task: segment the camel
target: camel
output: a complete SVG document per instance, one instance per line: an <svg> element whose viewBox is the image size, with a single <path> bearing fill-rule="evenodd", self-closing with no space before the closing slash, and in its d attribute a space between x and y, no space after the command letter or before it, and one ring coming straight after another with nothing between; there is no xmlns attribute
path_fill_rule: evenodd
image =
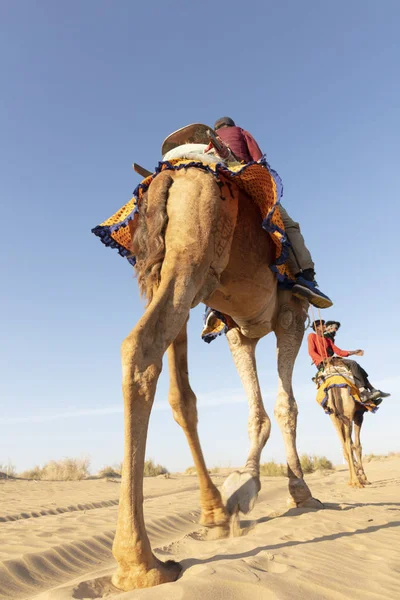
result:
<svg viewBox="0 0 400 600"><path fill-rule="evenodd" d="M269 237L262 229L260 211L254 202L222 199L216 179L211 173L195 168L179 170L165 170L158 174L142 197L133 242L139 286L148 303L144 314L122 344L122 381L124 404L124 457L118 520L113 550L118 566L112 580L114 586L125 591L176 581L181 571L180 565L172 561L164 563L153 554L145 527L143 512L143 474L148 424L164 353L168 354L170 381L169 401L176 421L184 430L200 482L201 526L216 528L220 536L229 535L231 521L237 513L250 511L260 489L260 456L270 434L271 423L264 407L256 369L255 350L259 339L273 331L277 340L278 395L274 413L284 439L288 472L289 501L291 506L322 508L321 502L314 499L304 479L296 446L297 407L292 387L292 371L303 337L308 304L292 296L290 292L278 290L276 278L270 269L273 253ZM244 471L232 473L224 483L220 492L212 481L204 460L197 429L196 397L189 384L187 353L187 323L191 309L201 302L231 317L235 324L225 335L249 402L248 428L250 448Z"/></svg>
<svg viewBox="0 0 400 600"><path fill-rule="evenodd" d="M360 438L361 428L363 423L364 415L367 409L360 404L355 402L348 387L332 387L328 392L328 399L326 407L339 437L342 446L344 457L348 465L350 474L349 485L356 488L362 488L370 483L367 478L363 467L362 458L362 448ZM327 370L331 369L334 374L336 372L335 367L327 367ZM354 425L354 443L352 437L353 423ZM346 376L351 378L351 372Z"/></svg>

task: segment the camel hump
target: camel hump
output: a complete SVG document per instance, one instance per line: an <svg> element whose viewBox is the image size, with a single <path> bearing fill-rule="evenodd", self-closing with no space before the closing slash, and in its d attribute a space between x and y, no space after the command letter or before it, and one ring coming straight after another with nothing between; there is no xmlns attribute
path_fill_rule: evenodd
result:
<svg viewBox="0 0 400 600"><path fill-rule="evenodd" d="M207 131L213 131L213 129L205 124L195 123L186 126L170 134L164 141L161 150L162 157L171 150L181 145L190 143L197 144L204 144L208 145L210 140L207 135Z"/></svg>

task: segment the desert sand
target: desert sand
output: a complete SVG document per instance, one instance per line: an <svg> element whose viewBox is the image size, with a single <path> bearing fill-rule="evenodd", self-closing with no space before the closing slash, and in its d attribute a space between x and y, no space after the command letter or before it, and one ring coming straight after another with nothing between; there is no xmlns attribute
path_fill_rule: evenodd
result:
<svg viewBox="0 0 400 600"><path fill-rule="evenodd" d="M240 536L215 541L197 523L199 515L197 476L175 474L168 478L145 478L145 512L147 527L154 551L162 560L173 559L181 562L184 571L177 582L149 589L120 593L111 592L107 583L115 565L111 552L118 508L119 482L114 480L90 480L71 482L0 480L0 599L65 600L103 597L148 600L206 600L333 599L389 600L400 597L400 456L367 462L366 471L372 485L362 490L348 488L348 470L342 465L333 472L319 472L306 477L314 495L325 503L325 511L287 509L287 483L284 477L263 477L261 494L251 515L242 516ZM226 474L222 472L212 477L220 485Z"/></svg>

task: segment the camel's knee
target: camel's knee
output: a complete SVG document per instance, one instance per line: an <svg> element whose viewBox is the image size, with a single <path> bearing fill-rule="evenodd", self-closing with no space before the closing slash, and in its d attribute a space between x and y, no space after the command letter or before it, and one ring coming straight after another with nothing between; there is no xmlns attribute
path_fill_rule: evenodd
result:
<svg viewBox="0 0 400 600"><path fill-rule="evenodd" d="M169 396L169 402L172 409L174 420L183 428L193 429L197 427L198 420L196 402L196 397L192 390L188 390L184 395L179 391L170 391Z"/></svg>
<svg viewBox="0 0 400 600"><path fill-rule="evenodd" d="M158 354L153 352L150 344L144 340L144 336L138 335L135 330L128 336L124 340L121 345L122 377L123 387L135 384L140 386L141 390L156 383L162 368L162 355L158 356Z"/></svg>
<svg viewBox="0 0 400 600"><path fill-rule="evenodd" d="M249 418L248 428L249 434L250 439L256 440L258 445L264 446L269 438L271 430L271 421L267 414L265 413L254 418Z"/></svg>
<svg viewBox="0 0 400 600"><path fill-rule="evenodd" d="M276 419L280 426L280 427L287 428L291 430L296 427L297 420L298 410L296 402L294 398L285 393L279 393L277 401L274 410L274 414Z"/></svg>

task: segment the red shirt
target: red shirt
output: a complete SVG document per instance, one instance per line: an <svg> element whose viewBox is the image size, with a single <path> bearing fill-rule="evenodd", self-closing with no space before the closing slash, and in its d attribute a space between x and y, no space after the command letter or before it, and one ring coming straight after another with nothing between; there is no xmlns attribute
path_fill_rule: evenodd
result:
<svg viewBox="0 0 400 600"><path fill-rule="evenodd" d="M317 333L310 333L308 337L308 352L314 363L317 367L325 358L335 355L342 357L348 357L351 353L348 351L342 350L333 344L332 340L328 338L317 336Z"/></svg>
<svg viewBox="0 0 400 600"><path fill-rule="evenodd" d="M225 144L227 144L238 159L247 163L253 161L258 161L263 155L263 154L257 143L250 133L236 126L234 127L223 127L217 130L217 134Z"/></svg>

